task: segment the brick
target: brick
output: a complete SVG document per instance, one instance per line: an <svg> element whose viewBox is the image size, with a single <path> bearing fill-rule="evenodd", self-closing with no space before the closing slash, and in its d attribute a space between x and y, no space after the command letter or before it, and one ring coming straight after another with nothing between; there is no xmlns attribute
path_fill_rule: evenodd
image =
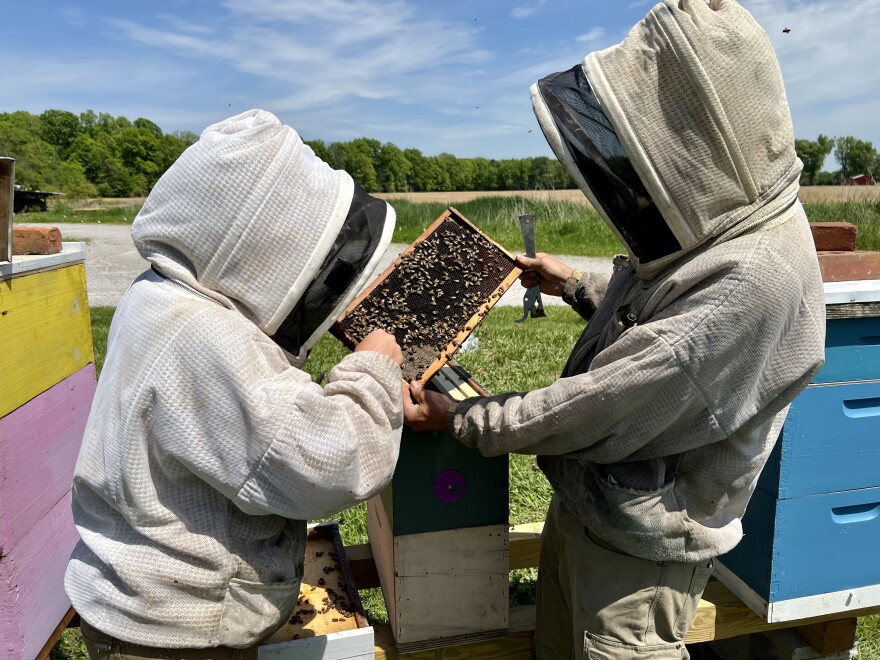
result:
<svg viewBox="0 0 880 660"><path fill-rule="evenodd" d="M810 224L816 251L855 251L858 227L853 224L844 222L823 222Z"/></svg>
<svg viewBox="0 0 880 660"><path fill-rule="evenodd" d="M823 281L830 282L880 279L880 252L860 251L845 252L837 251L830 252L818 252L819 263Z"/></svg>
<svg viewBox="0 0 880 660"><path fill-rule="evenodd" d="M13 255L45 255L59 253L62 247L62 240L60 230L56 227L26 226L18 225L13 227Z"/></svg>

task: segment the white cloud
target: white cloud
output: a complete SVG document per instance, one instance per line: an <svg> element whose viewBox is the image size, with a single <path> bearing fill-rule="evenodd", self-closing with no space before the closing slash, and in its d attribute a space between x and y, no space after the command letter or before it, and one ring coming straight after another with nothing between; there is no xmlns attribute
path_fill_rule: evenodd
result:
<svg viewBox="0 0 880 660"><path fill-rule="evenodd" d="M880 25L880 3L867 3L860 0L821 0L809 2L802 0L747 0L743 3L769 34L779 59L798 137L813 139L821 132L830 135L852 135L880 143L880 125L877 121L880 93L880 42L875 31L865 26ZM787 26L791 32L782 33Z"/></svg>
<svg viewBox="0 0 880 660"><path fill-rule="evenodd" d="M175 15L167 14L158 14L155 18L166 21L175 29L182 32L187 32L193 34L210 34L214 31L211 27L204 25L187 21Z"/></svg>
<svg viewBox="0 0 880 660"><path fill-rule="evenodd" d="M537 2L531 5L518 6L513 8L509 13L509 17L517 19L524 19L533 16L539 9L545 5L547 0L538 0Z"/></svg>
<svg viewBox="0 0 880 660"><path fill-rule="evenodd" d="M578 42L593 42L600 39L605 36L606 30L602 27L596 27L583 34L578 36L575 40Z"/></svg>

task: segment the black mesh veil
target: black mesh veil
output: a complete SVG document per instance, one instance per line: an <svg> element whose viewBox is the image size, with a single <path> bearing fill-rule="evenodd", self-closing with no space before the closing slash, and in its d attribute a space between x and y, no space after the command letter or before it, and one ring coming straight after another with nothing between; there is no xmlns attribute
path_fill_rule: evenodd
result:
<svg viewBox="0 0 880 660"><path fill-rule="evenodd" d="M355 183L353 196L347 216L339 233L315 278L273 336L273 340L289 353L297 355L306 342L330 316L338 305L360 278L380 244L388 213L387 202L372 197Z"/></svg>
<svg viewBox="0 0 880 660"><path fill-rule="evenodd" d="M569 70L548 76L537 82L538 90L573 161L571 165L577 168L608 219L618 231L640 262L647 263L681 250L681 246L648 193L620 143L612 125L602 110L582 67L578 65Z"/></svg>

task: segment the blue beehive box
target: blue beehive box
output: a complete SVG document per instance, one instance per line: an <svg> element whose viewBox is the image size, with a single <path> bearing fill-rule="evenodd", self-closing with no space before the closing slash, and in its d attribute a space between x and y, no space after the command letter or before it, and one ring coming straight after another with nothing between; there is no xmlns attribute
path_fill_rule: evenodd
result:
<svg viewBox="0 0 880 660"><path fill-rule="evenodd" d="M776 446L761 476L743 521L744 538L736 548L719 559L717 573L722 582L768 622L780 622L880 606L880 280L825 284L827 319L825 366L806 390L793 403Z"/></svg>

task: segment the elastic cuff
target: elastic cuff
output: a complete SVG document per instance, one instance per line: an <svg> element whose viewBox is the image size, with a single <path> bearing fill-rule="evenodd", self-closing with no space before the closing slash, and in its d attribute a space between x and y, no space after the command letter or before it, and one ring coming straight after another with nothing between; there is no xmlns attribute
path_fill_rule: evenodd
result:
<svg viewBox="0 0 880 660"><path fill-rule="evenodd" d="M573 270L572 274L569 277L564 284L562 297L563 301L572 306L576 305L577 300L576 297L577 289L584 275L583 270Z"/></svg>
<svg viewBox="0 0 880 660"><path fill-rule="evenodd" d="M445 416L446 425L449 430L454 434L454 421L458 404L459 402L453 401L447 410Z"/></svg>

